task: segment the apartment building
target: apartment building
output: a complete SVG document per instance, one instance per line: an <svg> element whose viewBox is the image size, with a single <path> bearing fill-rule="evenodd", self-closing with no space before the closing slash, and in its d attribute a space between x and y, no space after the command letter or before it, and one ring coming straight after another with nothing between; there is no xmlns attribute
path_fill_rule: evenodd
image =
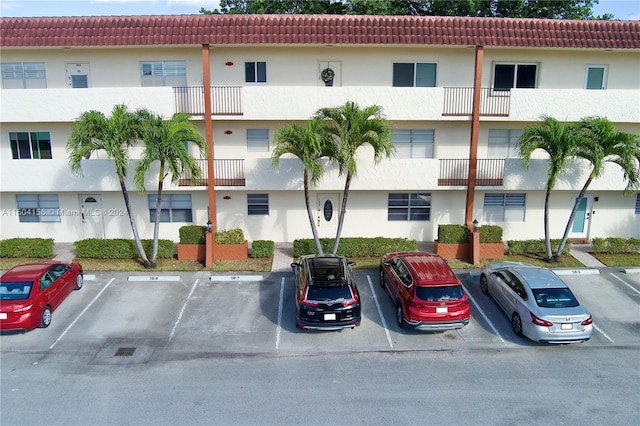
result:
<svg viewBox="0 0 640 426"><path fill-rule="evenodd" d="M192 150L205 175L199 182L182 175L175 185L166 179L160 237L177 241L180 226L213 222L217 230L242 228L248 240L289 241L311 237L303 195L302 164L295 158L283 158L278 169L271 162L275 130L289 123L305 124L318 108L337 106L353 100L361 106L380 105L394 126L395 157L375 164L370 149L359 151L358 170L349 194L343 236L405 237L422 241L435 240L439 224L494 224L503 227L505 239L542 238L547 162L543 153L536 153L528 168L522 166L513 148L523 129L548 114L562 121L575 121L588 116L605 116L621 131L640 134L640 22L473 18L300 15L183 15L179 16L0 18L2 83L0 117L0 238L49 236L62 243L88 238L133 238L113 164L99 151L82 161L83 176L71 173L65 148L74 121L83 111L98 110L109 116L115 104L124 104L133 110L143 107L168 117L177 112L188 112L211 148L209 159ZM640 238L640 195L624 193L626 182L621 169L608 164L603 174L590 185L569 237L586 238L616 236ZM559 178L551 197L551 237L560 239L576 196L590 173L588 165L576 159ZM320 237L334 237L345 179L330 167L321 182L310 190ZM127 183L138 229L143 238L152 238L157 172L148 174L145 193ZM132 149L130 180L141 147Z"/></svg>

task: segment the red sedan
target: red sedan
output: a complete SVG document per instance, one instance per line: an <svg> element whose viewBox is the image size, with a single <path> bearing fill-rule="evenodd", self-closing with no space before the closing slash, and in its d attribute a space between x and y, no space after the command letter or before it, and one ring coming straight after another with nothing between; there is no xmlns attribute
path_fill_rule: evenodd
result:
<svg viewBox="0 0 640 426"><path fill-rule="evenodd" d="M400 252L383 255L380 267L380 284L387 289L396 304L397 320L400 327L408 327L420 330L433 331L441 331L461 328L468 324L470 317L470 307L469 300L459 280L443 258L435 254L419 252Z"/></svg>
<svg viewBox="0 0 640 426"><path fill-rule="evenodd" d="M83 285L83 271L80 263L48 262L17 265L6 272L0 278L0 330L28 330L39 327L45 328L50 325L53 311L58 307L73 290L79 290Z"/></svg>

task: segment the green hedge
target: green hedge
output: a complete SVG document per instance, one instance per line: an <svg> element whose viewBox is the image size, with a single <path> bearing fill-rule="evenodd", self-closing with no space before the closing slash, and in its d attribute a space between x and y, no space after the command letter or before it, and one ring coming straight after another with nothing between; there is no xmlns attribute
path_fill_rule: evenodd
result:
<svg viewBox="0 0 640 426"><path fill-rule="evenodd" d="M15 258L19 257L36 258L52 258L54 254L54 244L53 239L33 238L13 238L13 239L0 240L0 257L5 258Z"/></svg>
<svg viewBox="0 0 640 426"><path fill-rule="evenodd" d="M373 238L341 238L338 249L338 253L350 257L374 257L381 256L385 253L403 251L417 251L418 247L417 241L404 238L392 238L377 237ZM298 257L302 255L318 253L313 239L298 239L293 242L294 257ZM324 252L331 253L333 249L334 238L321 238L320 242Z"/></svg>
<svg viewBox="0 0 640 426"><path fill-rule="evenodd" d="M86 239L75 242L76 254L77 258L108 259L138 259L140 256L134 240L122 239ZM173 241L168 240L158 240L158 252L157 256L159 259L166 258L173 258L175 250ZM153 240L142 240L143 248L149 258L152 252Z"/></svg>
<svg viewBox="0 0 640 426"><path fill-rule="evenodd" d="M503 242L503 231L502 227L495 225L483 225L478 228L478 232L480 236L480 243L499 243Z"/></svg>
<svg viewBox="0 0 640 426"><path fill-rule="evenodd" d="M544 239L538 239L534 240L508 240L508 254L511 255L538 254L546 254L546 244ZM562 239L551 239L551 247L553 252L555 253ZM568 239L563 250L562 255L569 253L572 247L572 243Z"/></svg>
<svg viewBox="0 0 640 426"><path fill-rule="evenodd" d="M180 244L205 244L205 235L207 231L207 227L199 225L190 225L186 226L182 226L179 230L179 240Z"/></svg>
<svg viewBox="0 0 640 426"><path fill-rule="evenodd" d="M465 244L469 242L469 238L470 232L466 226L462 225L447 224L443 224L438 226L438 242L446 244Z"/></svg>
<svg viewBox="0 0 640 426"><path fill-rule="evenodd" d="M269 240L254 240L251 245L251 258L268 258L273 257L275 248L274 242Z"/></svg>
<svg viewBox="0 0 640 426"><path fill-rule="evenodd" d="M243 231L239 228L234 228L236 229L217 231L215 237L215 242L218 244L242 244L245 240Z"/></svg>
<svg viewBox="0 0 640 426"><path fill-rule="evenodd" d="M595 252L605 254L636 254L640 252L640 239L632 238L627 239L616 237L609 237L607 238L593 238L592 241Z"/></svg>

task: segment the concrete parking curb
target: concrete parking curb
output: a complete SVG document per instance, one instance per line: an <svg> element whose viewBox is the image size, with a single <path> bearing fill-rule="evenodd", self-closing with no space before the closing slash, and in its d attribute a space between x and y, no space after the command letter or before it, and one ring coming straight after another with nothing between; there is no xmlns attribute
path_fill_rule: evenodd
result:
<svg viewBox="0 0 640 426"><path fill-rule="evenodd" d="M625 274L629 274L640 273L640 268L626 268L622 270Z"/></svg>

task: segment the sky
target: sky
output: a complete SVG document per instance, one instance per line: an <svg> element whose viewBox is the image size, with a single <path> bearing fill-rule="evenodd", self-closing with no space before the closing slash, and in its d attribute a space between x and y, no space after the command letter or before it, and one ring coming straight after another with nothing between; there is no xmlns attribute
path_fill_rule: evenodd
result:
<svg viewBox="0 0 640 426"><path fill-rule="evenodd" d="M201 7L210 10L217 8L220 0L0 0L0 16L5 17L65 16L133 15L161 15L184 14L198 14ZM605 13L612 13L616 19L627 20L640 20L640 0L600 0L599 4L594 8L594 15L601 15Z"/></svg>

